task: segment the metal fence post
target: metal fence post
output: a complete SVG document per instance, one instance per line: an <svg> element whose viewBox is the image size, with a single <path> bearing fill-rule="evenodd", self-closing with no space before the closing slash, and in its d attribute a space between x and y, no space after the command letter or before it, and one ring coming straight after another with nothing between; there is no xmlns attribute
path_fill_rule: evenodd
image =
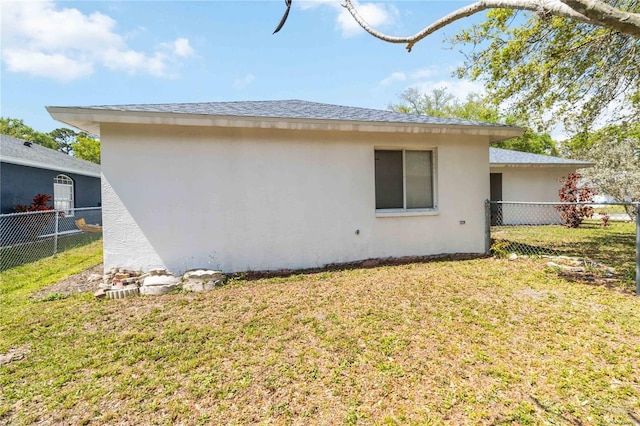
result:
<svg viewBox="0 0 640 426"><path fill-rule="evenodd" d="M491 204L488 198L485 202L485 254L490 256L491 244Z"/></svg>
<svg viewBox="0 0 640 426"><path fill-rule="evenodd" d="M53 256L56 256L58 247L58 242L59 222L59 212L56 210L54 210L55 214L55 220L54 239L54 243Z"/></svg>
<svg viewBox="0 0 640 426"><path fill-rule="evenodd" d="M640 203L635 205L636 221L636 266L635 271L636 291L636 295L640 296Z"/></svg>

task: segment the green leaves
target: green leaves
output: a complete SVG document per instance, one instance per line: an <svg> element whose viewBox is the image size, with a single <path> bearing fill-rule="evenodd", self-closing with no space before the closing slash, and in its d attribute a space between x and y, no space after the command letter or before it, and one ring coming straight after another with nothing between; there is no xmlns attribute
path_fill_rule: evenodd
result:
<svg viewBox="0 0 640 426"><path fill-rule="evenodd" d="M88 136L78 135L75 141L71 143L71 148L75 157L80 158L100 165L100 143L99 141Z"/></svg>
<svg viewBox="0 0 640 426"><path fill-rule="evenodd" d="M455 44L470 45L471 49L464 66L457 71L457 76L483 81L493 99L499 104L507 103L516 115L529 117L540 124L537 130L547 129L559 123L577 131L591 128L596 120L604 116L610 123L618 119L612 111L622 112L627 119L639 117L640 81L640 39L602 28L559 17L541 16L537 14L500 9L488 11L486 20L457 35L449 41ZM640 11L640 3L632 1L620 1L616 6L632 11Z"/></svg>
<svg viewBox="0 0 640 426"><path fill-rule="evenodd" d="M0 133L33 142L39 145L62 152L100 165L100 142L85 132L77 132L68 128L58 128L48 133L40 132L23 123L22 119L9 118L0 117Z"/></svg>
<svg viewBox="0 0 640 426"><path fill-rule="evenodd" d="M472 93L467 96L466 100L462 101L447 92L446 88L434 89L430 94L421 92L414 88L409 88L399 95L401 102L397 104L390 104L388 108L397 112L420 114L441 117L449 117L493 123L502 122L513 125L527 127L527 120L512 114L500 114L498 107L488 98L484 98L478 94ZM537 133L529 128L521 137L499 142L493 145L500 148L550 155L559 155L555 143L547 133Z"/></svg>
<svg viewBox="0 0 640 426"><path fill-rule="evenodd" d="M51 135L37 131L30 127L24 124L23 120L20 119L0 117L0 133L35 143L51 149L57 149L57 146Z"/></svg>
<svg viewBox="0 0 640 426"><path fill-rule="evenodd" d="M583 174L586 180L604 194L611 196L620 201L640 201L640 124L632 125L609 126L588 135L582 135L571 140L572 146L581 156L595 162L595 167L585 169ZM634 210L632 206L625 206L625 210L630 217L634 218Z"/></svg>

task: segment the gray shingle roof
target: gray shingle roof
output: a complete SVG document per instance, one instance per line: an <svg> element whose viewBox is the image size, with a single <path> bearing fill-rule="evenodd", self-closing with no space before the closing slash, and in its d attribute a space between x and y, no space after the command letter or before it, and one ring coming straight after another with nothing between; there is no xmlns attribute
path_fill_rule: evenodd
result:
<svg viewBox="0 0 640 426"><path fill-rule="evenodd" d="M334 120L368 122L403 123L499 127L511 128L508 125L452 118L433 117L424 115L400 113L391 111L357 107L353 107L297 100L275 100L271 101L244 101L222 102L191 103L150 104L104 105L81 107L85 109L140 112L190 114L227 116L296 119Z"/></svg>
<svg viewBox="0 0 640 426"><path fill-rule="evenodd" d="M520 165L545 165L568 166L579 166L588 167L593 166L594 163L586 161L576 160L557 157L530 153L496 148L490 148L490 164L493 165L501 164Z"/></svg>
<svg viewBox="0 0 640 426"><path fill-rule="evenodd" d="M100 177L100 165L76 158L61 152L50 149L34 143L27 147L24 140L5 135L0 133L0 161L10 163L17 164L63 172L80 174L89 176Z"/></svg>

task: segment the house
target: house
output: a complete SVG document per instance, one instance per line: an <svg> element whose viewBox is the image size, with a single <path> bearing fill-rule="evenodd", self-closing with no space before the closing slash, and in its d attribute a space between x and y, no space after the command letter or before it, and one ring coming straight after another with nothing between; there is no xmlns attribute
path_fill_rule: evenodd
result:
<svg viewBox="0 0 640 426"><path fill-rule="evenodd" d="M502 125L300 101L276 101L62 107L46 108L54 119L101 137L105 268L120 267L143 271L163 267L177 274L193 268L212 268L228 272L310 268L374 258L485 252L484 202L489 196L489 143L522 135L524 129Z"/></svg>
<svg viewBox="0 0 640 426"><path fill-rule="evenodd" d="M35 195L43 193L52 196L54 206L59 209L70 212L73 208L101 206L100 165L76 158L66 154L29 142L6 135L0 134L0 207L1 213L12 213L16 204L29 205Z"/></svg>
<svg viewBox="0 0 640 426"><path fill-rule="evenodd" d="M490 200L495 201L528 202L559 202L559 190L562 185L559 180L581 168L591 167L595 164L591 162L495 148L490 148ZM561 223L560 214L553 206L540 205L536 206L528 205L524 206L510 205L493 206L492 217L492 225L539 224L552 224Z"/></svg>

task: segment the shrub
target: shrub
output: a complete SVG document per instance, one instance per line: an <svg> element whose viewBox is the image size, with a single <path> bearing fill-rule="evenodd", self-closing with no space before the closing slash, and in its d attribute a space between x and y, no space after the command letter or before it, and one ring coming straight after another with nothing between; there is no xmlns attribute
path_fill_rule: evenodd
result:
<svg viewBox="0 0 640 426"><path fill-rule="evenodd" d="M577 173L571 173L565 178L560 178L559 182L563 184L559 191L560 201L564 203L574 203L572 204L565 204L556 206L556 209L562 212L561 217L567 227L572 228L576 228L582 223L584 219L592 217L593 213L593 207L579 204L577 202L587 203L592 201L595 194L594 190L586 186L578 186L581 175Z"/></svg>
<svg viewBox="0 0 640 426"><path fill-rule="evenodd" d="M41 193L36 195L33 199L31 205L26 206L21 204L17 204L14 208L14 212L26 212L41 211L52 210L55 208L52 206L48 206L48 204L52 199L51 195Z"/></svg>

